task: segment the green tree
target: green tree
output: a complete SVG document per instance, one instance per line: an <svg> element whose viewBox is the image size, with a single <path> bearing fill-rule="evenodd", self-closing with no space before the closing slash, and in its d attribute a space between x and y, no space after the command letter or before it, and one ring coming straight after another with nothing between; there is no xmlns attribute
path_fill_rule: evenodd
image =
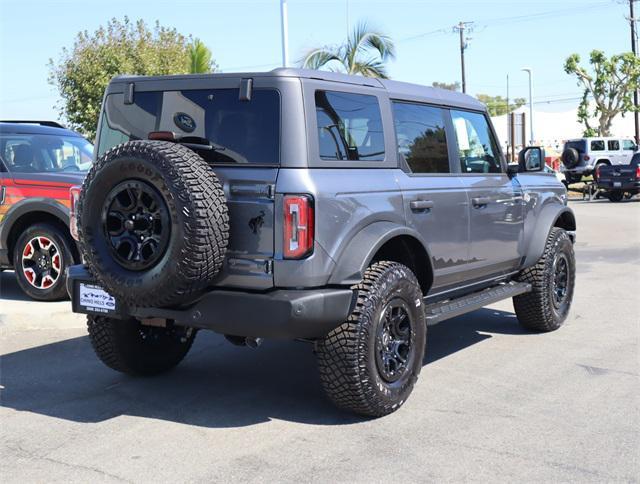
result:
<svg viewBox="0 0 640 484"><path fill-rule="evenodd" d="M634 91L638 89L640 80L640 59L630 52L607 57L602 51L594 50L590 54L589 62L591 66L590 71L580 64L580 58L579 54L573 54L566 59L564 69L567 74L575 75L579 85L584 89L582 99L578 109L578 120L585 125L584 136L611 136L612 121L617 115L635 111L632 96ZM597 118L597 127L591 124L593 118Z"/></svg>
<svg viewBox="0 0 640 484"><path fill-rule="evenodd" d="M329 70L372 77L387 79L386 62L391 59L395 58L395 45L389 37L379 32L370 30L366 23L361 22L355 28L344 44L337 46L326 46L312 49L303 57L299 63L302 67L312 69L320 69L325 68Z"/></svg>
<svg viewBox="0 0 640 484"><path fill-rule="evenodd" d="M452 91L460 91L460 86L461 88L460 82L456 81L452 83L442 82L436 81L432 83L432 87L437 88L444 89Z"/></svg>
<svg viewBox="0 0 640 484"><path fill-rule="evenodd" d="M493 116L500 116L512 112L525 104L526 100L523 98L516 98L507 106L507 100L501 96L492 96L485 94L477 94L476 98L486 105L490 115Z"/></svg>
<svg viewBox="0 0 640 484"><path fill-rule="evenodd" d="M189 72L193 74L214 72L217 66L212 60L212 54L210 50L200 39L196 38L189 46L190 66Z"/></svg>
<svg viewBox="0 0 640 484"><path fill-rule="evenodd" d="M175 29L160 26L157 21L151 29L141 20L134 22L125 17L122 21L114 18L91 34L85 30L78 34L71 49L64 48L58 61L49 60L49 83L56 87L62 100L57 106L61 117L65 119L72 128L81 132L89 138L94 140L104 90L112 77L123 74L154 75L182 74L190 72L191 63L190 46L191 39L179 33Z"/></svg>

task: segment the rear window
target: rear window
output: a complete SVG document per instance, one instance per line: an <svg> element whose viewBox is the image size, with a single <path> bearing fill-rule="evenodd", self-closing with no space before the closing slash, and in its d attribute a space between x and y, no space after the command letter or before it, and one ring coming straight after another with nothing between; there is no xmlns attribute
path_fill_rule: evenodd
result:
<svg viewBox="0 0 640 484"><path fill-rule="evenodd" d="M379 104L376 96L332 91L316 91L315 98L320 158L324 160L338 160L383 161L385 157L385 152L382 122Z"/></svg>
<svg viewBox="0 0 640 484"><path fill-rule="evenodd" d="M592 140L590 146L591 151L604 151L605 149L605 141L603 140Z"/></svg>
<svg viewBox="0 0 640 484"><path fill-rule="evenodd" d="M270 89L253 89L251 101L240 101L238 89L135 92L133 105L124 104L123 94L112 94L107 97L101 126L98 153L100 155L115 145L131 140L146 139L151 131L170 131L190 142L206 139L213 146L212 150L196 150L207 162L219 164L279 164L280 118L280 100L278 91Z"/></svg>
<svg viewBox="0 0 640 484"><path fill-rule="evenodd" d="M578 152L583 153L586 151L586 141L584 140L572 140L574 141L569 141L565 143L565 148L563 149L567 149L572 148L577 150Z"/></svg>

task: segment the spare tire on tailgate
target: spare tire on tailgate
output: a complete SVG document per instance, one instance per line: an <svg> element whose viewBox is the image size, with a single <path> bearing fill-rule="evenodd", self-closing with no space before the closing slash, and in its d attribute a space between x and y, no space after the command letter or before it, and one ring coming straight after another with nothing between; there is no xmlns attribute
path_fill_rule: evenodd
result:
<svg viewBox="0 0 640 484"><path fill-rule="evenodd" d="M574 148L567 148L562 152L561 158L563 163L566 168L573 168L578 165L580 159L580 155L578 151Z"/></svg>
<svg viewBox="0 0 640 484"><path fill-rule="evenodd" d="M132 141L116 146L99 158L85 179L78 204L78 225L82 255L90 271L101 286L121 301L136 306L163 306L190 301L212 282L222 265L228 243L229 226L228 211L222 186L209 165L196 153L181 145L163 141Z"/></svg>

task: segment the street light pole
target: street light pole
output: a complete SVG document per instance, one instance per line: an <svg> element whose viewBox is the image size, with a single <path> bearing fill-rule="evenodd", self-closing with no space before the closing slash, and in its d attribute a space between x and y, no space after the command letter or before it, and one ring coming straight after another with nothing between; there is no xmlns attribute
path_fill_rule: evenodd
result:
<svg viewBox="0 0 640 484"><path fill-rule="evenodd" d="M632 51L635 57L637 54L637 49L636 26L636 20L634 14L634 6L635 0L629 0L630 14L631 37ZM636 144L640 144L640 121L638 109L639 102L638 101L638 91L636 88L634 91L634 105L635 109L634 113L635 129L635 138Z"/></svg>
<svg viewBox="0 0 640 484"><path fill-rule="evenodd" d="M280 5L281 9L281 20L282 54L282 67L289 67L288 37L288 13L287 0L281 0Z"/></svg>
<svg viewBox="0 0 640 484"><path fill-rule="evenodd" d="M530 144L533 144L535 139L534 136L533 107L532 84L532 68L523 68L522 71L528 72L529 80L529 104L530 114L529 118L530 128Z"/></svg>

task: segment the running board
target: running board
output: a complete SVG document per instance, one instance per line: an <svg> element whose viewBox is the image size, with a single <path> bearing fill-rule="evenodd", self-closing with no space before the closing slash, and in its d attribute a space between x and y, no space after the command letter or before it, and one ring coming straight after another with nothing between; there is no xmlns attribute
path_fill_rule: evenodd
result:
<svg viewBox="0 0 640 484"><path fill-rule="evenodd" d="M425 313L427 321L427 325L434 325L442 321L476 310L493 303L531 291L531 285L527 283L510 282L492 287L457 298L425 306Z"/></svg>

